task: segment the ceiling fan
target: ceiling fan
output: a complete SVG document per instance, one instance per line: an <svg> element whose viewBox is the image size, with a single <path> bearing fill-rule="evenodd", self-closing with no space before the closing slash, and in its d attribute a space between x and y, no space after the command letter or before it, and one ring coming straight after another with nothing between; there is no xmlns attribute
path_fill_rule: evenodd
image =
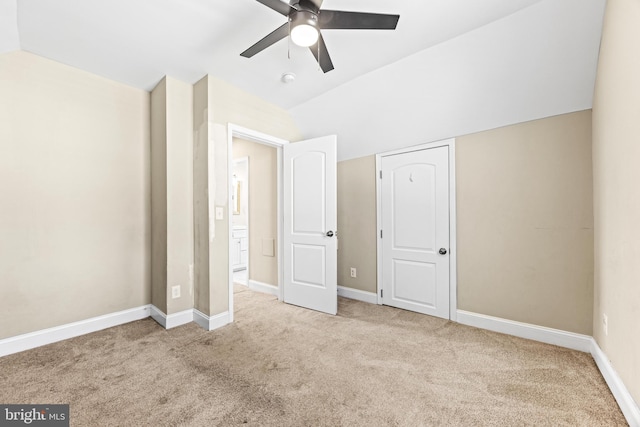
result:
<svg viewBox="0 0 640 427"><path fill-rule="evenodd" d="M324 73L333 70L334 68L320 30L337 29L380 29L395 30L400 15L397 15L329 10L320 10L322 0L292 0L292 5L279 0L257 0L257 1L287 17L288 21L246 50L240 55L249 58L284 38L290 36L292 42L300 46L309 47Z"/></svg>

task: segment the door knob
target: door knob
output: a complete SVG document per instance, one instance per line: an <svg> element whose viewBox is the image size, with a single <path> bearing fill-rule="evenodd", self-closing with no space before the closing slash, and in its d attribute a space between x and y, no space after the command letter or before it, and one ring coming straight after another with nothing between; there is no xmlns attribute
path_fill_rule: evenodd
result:
<svg viewBox="0 0 640 427"><path fill-rule="evenodd" d="M443 255L447 254L447 250L444 248L440 248L439 250L439 254L442 255Z"/></svg>
<svg viewBox="0 0 640 427"><path fill-rule="evenodd" d="M327 231L326 234L327 237L332 237L334 236L334 232L332 231Z"/></svg>

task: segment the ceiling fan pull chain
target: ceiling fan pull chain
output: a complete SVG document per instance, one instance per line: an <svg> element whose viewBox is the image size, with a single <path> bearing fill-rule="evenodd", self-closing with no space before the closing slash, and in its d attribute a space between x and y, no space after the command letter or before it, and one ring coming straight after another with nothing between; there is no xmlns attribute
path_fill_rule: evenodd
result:
<svg viewBox="0 0 640 427"><path fill-rule="evenodd" d="M291 39L291 20L289 18L289 29L288 46L288 58L290 61L291 57L290 55Z"/></svg>

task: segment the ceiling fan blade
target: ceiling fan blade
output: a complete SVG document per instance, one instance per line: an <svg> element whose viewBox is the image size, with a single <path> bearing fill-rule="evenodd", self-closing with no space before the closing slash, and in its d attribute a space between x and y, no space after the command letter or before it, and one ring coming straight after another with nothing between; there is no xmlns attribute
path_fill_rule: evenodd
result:
<svg viewBox="0 0 640 427"><path fill-rule="evenodd" d="M279 0L256 0L260 3L280 13L285 16L287 16L292 12L297 10L288 4Z"/></svg>
<svg viewBox="0 0 640 427"><path fill-rule="evenodd" d="M246 50L239 55L244 56L242 57L250 58L268 47L281 40L289 35L289 22L287 22L281 26Z"/></svg>
<svg viewBox="0 0 640 427"><path fill-rule="evenodd" d="M309 47L324 73L326 73L334 69L334 67L329 54L325 43L321 33L319 35L318 42L314 45Z"/></svg>
<svg viewBox="0 0 640 427"><path fill-rule="evenodd" d="M396 28L400 16L396 15L368 13L341 11L327 10L321 10L319 14L319 24L321 29L387 29L392 30Z"/></svg>

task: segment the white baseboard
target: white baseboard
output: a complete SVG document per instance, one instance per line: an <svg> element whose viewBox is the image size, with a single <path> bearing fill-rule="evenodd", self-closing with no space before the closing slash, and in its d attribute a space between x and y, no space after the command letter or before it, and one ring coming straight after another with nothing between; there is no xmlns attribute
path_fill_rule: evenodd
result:
<svg viewBox="0 0 640 427"><path fill-rule="evenodd" d="M164 328L166 329L167 327L167 321L165 313L153 305L150 305L150 317L154 320Z"/></svg>
<svg viewBox="0 0 640 427"><path fill-rule="evenodd" d="M593 337L564 331L480 314L465 311L457 309L458 323L533 340L589 353L591 354L627 421L631 427L640 427L640 409L621 379L615 371L610 362Z"/></svg>
<svg viewBox="0 0 640 427"><path fill-rule="evenodd" d="M253 280L248 280L248 285L249 289L259 292L277 296L279 295L278 291L278 287L273 285Z"/></svg>
<svg viewBox="0 0 640 427"><path fill-rule="evenodd" d="M457 310L457 322L466 325L533 340L585 352L591 352L592 343L592 337L585 335L524 323L466 311L462 310Z"/></svg>
<svg viewBox="0 0 640 427"><path fill-rule="evenodd" d="M195 322L203 328L209 331L217 329L230 323L230 317L228 311L212 316L208 316L196 309L193 309L193 321Z"/></svg>
<svg viewBox="0 0 640 427"><path fill-rule="evenodd" d="M377 304L377 293L368 292L346 287L342 286L337 286L337 292L339 296L360 301L369 303L373 304Z"/></svg>
<svg viewBox="0 0 640 427"><path fill-rule="evenodd" d="M167 316L167 322L166 329L170 329L179 326L192 322L194 317L192 309L188 309L180 312L171 314Z"/></svg>
<svg viewBox="0 0 640 427"><path fill-rule="evenodd" d="M621 379L612 366L609 360L595 340L592 337L590 352L606 382L615 398L619 406L627 421L631 427L640 427L640 409Z"/></svg>
<svg viewBox="0 0 640 427"><path fill-rule="evenodd" d="M167 316L155 306L151 305L151 309L150 316L157 322L166 329L170 329L179 326L192 322L196 323L203 328L210 331L218 328L230 323L229 312L225 312L214 316L208 316L196 309L190 309L175 313Z"/></svg>
<svg viewBox="0 0 640 427"><path fill-rule="evenodd" d="M229 311L210 317L195 309L188 309L168 316L156 307L151 304L130 309L92 318L34 332L16 336L0 340L0 357L46 345L131 322L151 317L165 329L169 329L194 321L206 330L214 330L230 323Z"/></svg>
<svg viewBox="0 0 640 427"><path fill-rule="evenodd" d="M150 316L150 305L146 305L138 307L88 319L59 326L0 340L0 357L75 337L146 318Z"/></svg>
<svg viewBox="0 0 640 427"><path fill-rule="evenodd" d="M179 326L192 322L194 320L193 311L192 309L185 310L180 312L167 315L155 306L151 305L150 308L150 316L158 323L166 329L170 329Z"/></svg>

